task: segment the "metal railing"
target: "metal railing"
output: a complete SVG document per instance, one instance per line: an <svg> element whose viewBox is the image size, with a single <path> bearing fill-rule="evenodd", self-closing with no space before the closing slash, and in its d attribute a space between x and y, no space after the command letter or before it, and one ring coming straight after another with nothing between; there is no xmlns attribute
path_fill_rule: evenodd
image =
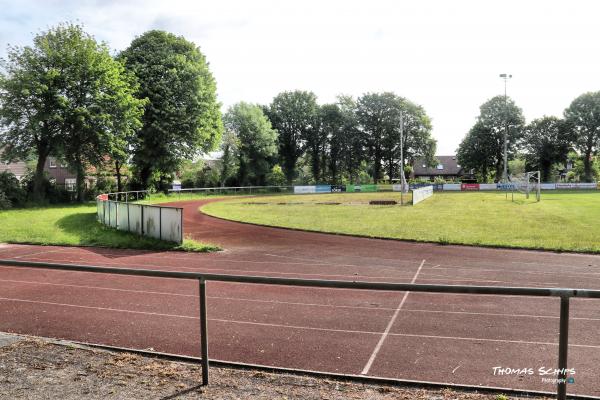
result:
<svg viewBox="0 0 600 400"><path fill-rule="evenodd" d="M202 385L208 385L209 381L208 333L207 320L206 282L211 281L309 287L385 291L416 292L487 295L545 297L560 297L560 319L559 326L557 399L565 400L567 392L567 363L569 319L569 301L571 297L600 299L600 290L592 290L565 288L507 287L481 286L413 284L353 281L317 280L308 279L229 275L188 272L137 269L65 264L8 260L0 260L0 266L34 268L138 276L197 280L199 285L200 329L200 341L202 376Z"/></svg>

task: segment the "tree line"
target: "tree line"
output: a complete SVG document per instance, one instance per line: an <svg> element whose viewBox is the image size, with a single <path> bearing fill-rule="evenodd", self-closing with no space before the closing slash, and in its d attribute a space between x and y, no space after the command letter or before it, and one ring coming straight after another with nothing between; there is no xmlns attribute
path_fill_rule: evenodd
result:
<svg viewBox="0 0 600 400"><path fill-rule="evenodd" d="M405 162L409 163L416 158L425 158L433 165L436 143L431 136L431 121L423 108L404 98L390 92L364 94L356 99L350 96L338 96L335 103L318 105L317 97L313 92L296 90L279 93L268 106L255 105L242 102L230 107L224 116L225 131L221 149L223 154L219 179L220 185L257 185L300 182L307 183L334 183L368 181L375 181L400 177L400 119L403 119L404 148Z"/></svg>
<svg viewBox="0 0 600 400"><path fill-rule="evenodd" d="M197 46L183 38L163 31L152 30L134 39L128 48L112 56L107 44L98 42L78 24L64 23L36 35L31 46L10 47L0 75L0 147L4 161L31 160L35 164L32 181L32 196L35 201L43 200L48 183L43 168L48 157L57 157L77 174L77 200L85 198L85 177L91 171L107 171L116 177L116 190L124 190L122 174L132 174L127 187L131 189L151 188L166 189L172 180L187 174L200 155L220 149L222 156L215 179L207 184L230 185L263 185L267 183L320 182L333 183L388 179L400 176L400 117L404 122L404 160L408 165L418 156L433 164L436 142L431 136L431 121L422 107L393 93L368 93L356 98L340 95L333 104L318 104L316 95L308 91L292 91L279 93L268 106L241 102L231 106L222 117L216 96L216 84L205 57Z"/></svg>
<svg viewBox="0 0 600 400"><path fill-rule="evenodd" d="M0 77L0 149L3 161L34 160L32 195L34 201L44 200L46 181L44 166L47 159L52 156L64 161L77 176L77 200L83 201L85 177L91 169L107 168L116 174L118 190L122 190L121 173L124 166L129 166L133 174L131 187L144 188L169 182L184 160L217 148L223 129L220 106L216 99L216 84L204 56L193 43L169 33L155 30L147 32L135 39L127 49L113 56L107 44L98 42L78 24L61 24L35 36L31 46L9 47L7 58L3 59Z"/></svg>
<svg viewBox="0 0 600 400"><path fill-rule="evenodd" d="M498 180L502 178L504 138L506 133L508 160L523 160L525 170L540 170L542 181L550 181L554 172L559 169L563 170L567 162L582 164L580 179L586 182L595 182L599 177L597 154L600 144L600 92L589 92L579 96L564 110L563 117L545 116L526 123L521 110L512 99L501 96L494 97L483 104L480 108L480 113L475 123L460 144L457 153L460 165L466 170L473 170L480 181Z"/></svg>

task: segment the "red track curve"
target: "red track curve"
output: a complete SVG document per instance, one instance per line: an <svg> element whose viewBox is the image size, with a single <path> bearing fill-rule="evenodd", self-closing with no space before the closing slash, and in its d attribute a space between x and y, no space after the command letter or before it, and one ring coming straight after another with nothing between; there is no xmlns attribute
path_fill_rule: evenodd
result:
<svg viewBox="0 0 600 400"><path fill-rule="evenodd" d="M555 385L542 382L541 376L494 375L493 367L532 368L557 366L558 300L536 298L377 292L213 283L208 284L209 342L212 359L331 372L450 383L554 391ZM216 219L196 212L202 201L179 202L184 208L185 235L224 247L224 252L205 254L26 245L0 245L0 258L173 270L324 279L457 284L600 288L600 256L440 245L350 237L264 227ZM188 355L199 355L197 288L194 282L2 267L0 271L0 331L45 336ZM600 300L572 300L569 365L576 369L575 384L569 385L569 392L600 396L600 383L597 364L600 359Z"/></svg>

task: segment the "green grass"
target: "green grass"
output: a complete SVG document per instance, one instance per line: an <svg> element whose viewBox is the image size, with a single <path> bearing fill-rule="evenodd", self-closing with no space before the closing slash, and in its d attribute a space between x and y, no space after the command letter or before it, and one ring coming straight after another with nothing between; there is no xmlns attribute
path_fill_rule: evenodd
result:
<svg viewBox="0 0 600 400"><path fill-rule="evenodd" d="M374 198L387 199L398 199L399 193L379 193L333 194L263 197L259 199L234 199L205 205L202 209L207 214L233 220L265 225L353 235L455 244L541 249L600 253L600 192L542 192L542 202L536 203L532 197L528 200L521 194L515 195L516 203L505 199L505 193L492 192L462 193L435 193L433 197L415 206L369 206L367 201ZM325 205L318 202L341 202L341 205Z"/></svg>
<svg viewBox="0 0 600 400"><path fill-rule="evenodd" d="M202 252L219 250L216 246L187 239L180 245L145 237L141 237L134 234L120 231L105 226L96 221L96 203L89 203L80 205L65 205L20 209L16 209L0 211L0 242L9 243L22 243L48 245L68 245L157 250L176 250Z"/></svg>

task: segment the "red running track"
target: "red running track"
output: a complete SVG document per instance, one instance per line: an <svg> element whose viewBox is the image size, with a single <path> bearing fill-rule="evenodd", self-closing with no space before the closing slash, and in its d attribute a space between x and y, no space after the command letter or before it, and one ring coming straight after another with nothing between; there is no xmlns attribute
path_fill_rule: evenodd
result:
<svg viewBox="0 0 600 400"><path fill-rule="evenodd" d="M379 377L552 391L556 385L543 382L537 368L554 368L557 364L559 300L547 298L403 293L286 287L208 282L209 341L211 358L245 363ZM0 258L124 267L305 278L449 284L504 285L600 289L600 256L453 246L347 237L255 226L216 219L196 212L201 202L183 202L185 232L193 238L221 245L226 251L209 254L22 245L0 245ZM179 280L0 267L0 331L13 332L187 355L199 356L198 284ZM575 384L569 384L569 392L600 397L600 336L600 301L574 299L571 303L569 366L575 368ZM534 368L534 375L494 375L494 367Z"/></svg>

